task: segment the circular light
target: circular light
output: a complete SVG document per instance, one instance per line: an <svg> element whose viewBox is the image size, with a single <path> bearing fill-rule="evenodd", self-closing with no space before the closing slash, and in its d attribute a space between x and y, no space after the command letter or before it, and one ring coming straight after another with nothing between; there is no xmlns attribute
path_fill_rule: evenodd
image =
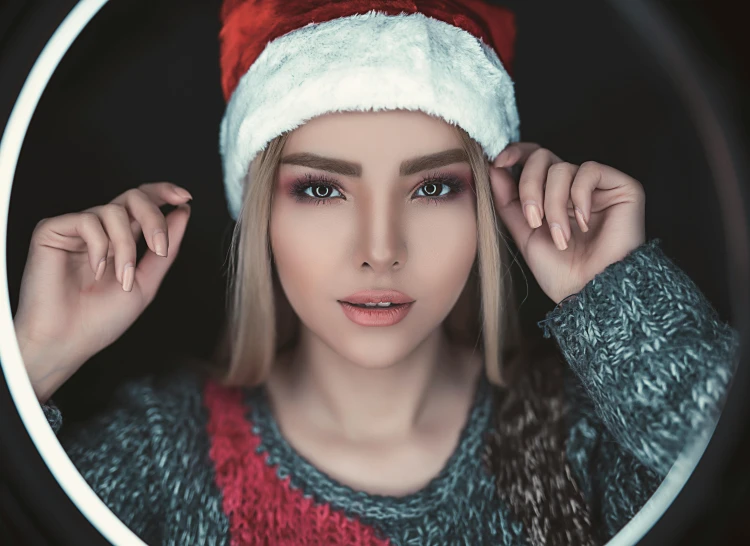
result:
<svg viewBox="0 0 750 546"><path fill-rule="evenodd" d="M56 480L81 512L104 537L114 544L145 545L101 500L82 477L68 457L49 426L35 395L24 366L15 336L8 291L6 256L7 225L11 188L20 152L32 117L47 84L71 45L107 0L81 0L68 15L49 40L34 65L18 97L0 142L0 276L0 281L5 291L0 303L0 361L10 393L21 419L35 446ZM689 108L695 115L702 135L709 133L716 115L706 105L711 102L702 94L702 89L686 60L675 32L669 31L663 17L659 17L654 8L639 0L609 0L635 28L641 28L643 40L660 40L649 44L655 52L666 58L676 81L684 83L678 89ZM624 546L638 543L663 515L683 488L704 453L713 433L713 428L680 456L657 490L635 516L609 542L609 546ZM743 215L741 196L725 188L719 191L724 212L732 210L732 221ZM747 234L735 234L731 255L735 259L747 255ZM716 157L708 153L714 172L720 172ZM711 135L722 135L717 121ZM728 228L731 220L724 217L725 224ZM734 304L745 303L738 297Z"/></svg>
<svg viewBox="0 0 750 546"><path fill-rule="evenodd" d="M48 424L34 391L23 363L15 334L8 291L6 248L8 217L11 188L19 156L31 119L45 88L60 62L74 41L107 0L81 0L59 26L45 46L28 75L12 111L0 143L0 285L4 290L0 304L0 361L11 396L23 423L38 451L58 483L77 507L102 535L113 544L146 546L143 542L114 514L90 487L72 463Z"/></svg>

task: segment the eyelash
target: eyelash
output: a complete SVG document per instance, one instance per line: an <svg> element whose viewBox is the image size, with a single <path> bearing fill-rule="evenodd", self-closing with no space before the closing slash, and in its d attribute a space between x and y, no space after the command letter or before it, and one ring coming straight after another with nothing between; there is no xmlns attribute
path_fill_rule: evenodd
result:
<svg viewBox="0 0 750 546"><path fill-rule="evenodd" d="M324 175L318 175L306 174L304 177L297 180L291 186L290 192L298 202L307 203L313 203L314 205L329 204L335 199L339 199L339 196L333 197L312 197L307 194L307 190L316 186L326 186L342 193L343 192L335 180ZM438 186L444 185L450 189L449 194L438 196L420 196L420 198L425 199L429 202L436 204L449 200L456 197L456 195L464 191L464 183L457 178L449 175L430 175L425 177L417 189L418 191L427 185L432 184Z"/></svg>

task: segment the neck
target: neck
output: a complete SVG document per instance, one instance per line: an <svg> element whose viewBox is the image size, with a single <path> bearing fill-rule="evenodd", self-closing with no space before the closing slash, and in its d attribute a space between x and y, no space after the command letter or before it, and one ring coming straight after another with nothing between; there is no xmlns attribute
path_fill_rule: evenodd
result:
<svg viewBox="0 0 750 546"><path fill-rule="evenodd" d="M286 382L288 396L284 396L304 411L299 414L308 416L316 426L329 430L353 440L402 437L409 435L424 422L428 420L431 408L439 407L441 395L447 388L461 384L456 379L461 367L439 327L405 358L388 366L374 369L364 367L338 354L306 328L302 328L298 345L290 357Z"/></svg>

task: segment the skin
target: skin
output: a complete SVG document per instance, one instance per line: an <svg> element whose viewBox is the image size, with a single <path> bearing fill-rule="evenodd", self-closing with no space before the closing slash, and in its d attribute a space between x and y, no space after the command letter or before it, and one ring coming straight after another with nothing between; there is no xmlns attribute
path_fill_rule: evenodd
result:
<svg viewBox="0 0 750 546"><path fill-rule="evenodd" d="M391 111L387 112L331 114L314 119L292 133L285 146L272 204L270 236L274 260L284 292L301 322L300 342L293 354L285 355L267 384L277 418L287 440L311 462L344 483L380 494L399 494L419 488L437 474L454 449L473 398L474 382L481 368L479 358L448 344L440 325L455 304L467 280L477 252L476 207L470 164L464 160L406 176L399 174L402 161L462 147L457 133L446 123L419 112ZM416 301L407 317L398 324L386 327L363 327L346 318L338 301L358 290L386 287L404 292ZM337 174L312 167L285 163L285 159L304 152L361 165L361 176ZM329 180L314 183L309 193L321 184L336 184L327 201L297 202L290 185L306 175L324 174ZM426 176L452 175L462 182L464 191L455 193L437 181L438 188L423 188ZM428 201L425 191L448 194L438 203Z"/></svg>
<svg viewBox="0 0 750 546"><path fill-rule="evenodd" d="M490 175L496 210L501 221L506 225L518 248L542 290L556 303L578 292L608 266L623 259L646 241L645 222L645 192L641 183L621 171L594 161L586 161L579 166L564 161L551 151L531 142L522 142L509 145L490 165ZM509 167L522 165L520 178L517 182L509 174ZM531 206L538 207L541 223L531 216ZM553 235L557 227L562 237Z"/></svg>

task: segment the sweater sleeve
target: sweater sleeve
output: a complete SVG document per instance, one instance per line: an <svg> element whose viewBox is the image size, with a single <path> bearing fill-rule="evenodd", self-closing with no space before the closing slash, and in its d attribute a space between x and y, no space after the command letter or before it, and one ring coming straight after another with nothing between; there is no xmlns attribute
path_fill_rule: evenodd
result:
<svg viewBox="0 0 750 546"><path fill-rule="evenodd" d="M669 471L683 449L712 433L727 394L739 345L739 333L720 320L717 313L689 277L665 256L656 239L643 245L598 275L579 293L555 308L539 325L545 329L545 337L554 336L570 369L566 382L566 391L571 402L567 455L573 470L599 521L611 536L629 521L654 492Z"/></svg>
<svg viewBox="0 0 750 546"><path fill-rule="evenodd" d="M63 425L63 415L52 399L42 405L47 420L71 460L86 481L112 512L147 544L160 544L165 500L163 478L160 474L160 454L165 454L165 430L159 394L154 385L154 378L149 378L129 382L118 388L108 409L85 422Z"/></svg>

